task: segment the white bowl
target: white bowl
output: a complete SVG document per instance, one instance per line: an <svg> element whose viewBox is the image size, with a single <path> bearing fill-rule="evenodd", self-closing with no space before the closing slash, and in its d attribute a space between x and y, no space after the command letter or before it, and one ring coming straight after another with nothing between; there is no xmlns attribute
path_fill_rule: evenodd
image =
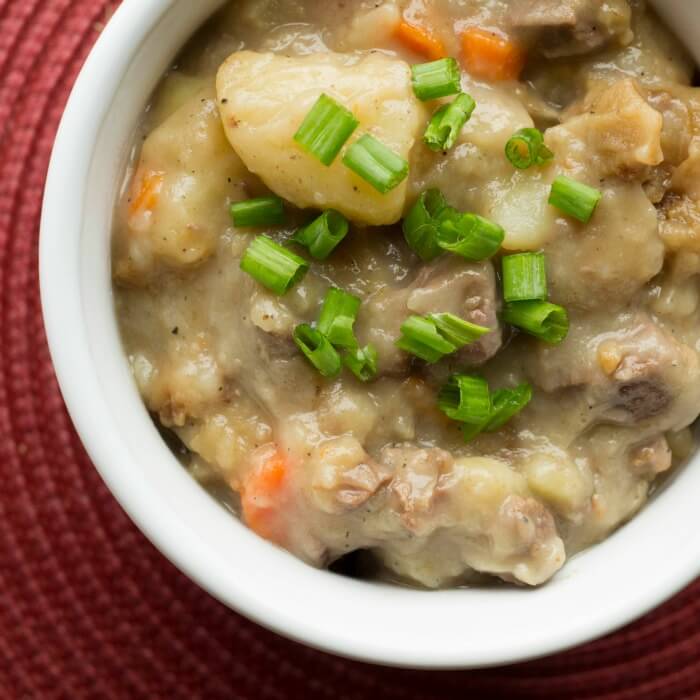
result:
<svg viewBox="0 0 700 700"><path fill-rule="evenodd" d="M185 472L155 430L133 383L121 347L114 315L110 273L110 237L113 208L134 130L152 90L187 37L220 4L220 0L125 0L100 38L76 84L57 137L45 195L40 252L40 269L44 314L53 360L68 408L88 452L110 489L140 528L170 560L219 600L263 625L289 637L344 656L399 666L436 668L475 667L514 662L558 651L611 631L661 603L700 573L700 457L681 470L637 517L603 543L574 558L548 585L532 590L505 587L427 592L352 580L312 568L255 536L206 494ZM688 46L700 47L700 11L686 0L668 0L655 3Z"/></svg>

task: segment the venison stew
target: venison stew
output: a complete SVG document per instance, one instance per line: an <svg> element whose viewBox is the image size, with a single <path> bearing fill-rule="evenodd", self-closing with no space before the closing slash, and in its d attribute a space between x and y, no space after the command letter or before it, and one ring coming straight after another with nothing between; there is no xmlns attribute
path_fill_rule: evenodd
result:
<svg viewBox="0 0 700 700"><path fill-rule="evenodd" d="M693 87L694 65L676 39L641 0L355 0L241 0L227 3L187 45L144 110L115 218L112 262L116 310L126 354L143 401L192 474L259 535L312 564L430 588L470 585L494 579L529 586L546 583L574 554L603 539L638 512L663 476L695 450L691 427L700 412L700 89Z"/></svg>

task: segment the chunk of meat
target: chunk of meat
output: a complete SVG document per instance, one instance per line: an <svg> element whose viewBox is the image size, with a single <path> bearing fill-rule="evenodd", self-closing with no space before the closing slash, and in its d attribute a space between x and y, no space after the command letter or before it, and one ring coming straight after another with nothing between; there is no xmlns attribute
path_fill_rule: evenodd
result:
<svg viewBox="0 0 700 700"><path fill-rule="evenodd" d="M638 85L632 79L623 79L601 90L593 91L584 103L585 113L569 117L563 124L546 131L546 143L555 154L557 164L571 175L585 174L589 177L603 178L612 175L637 175L648 167L660 164L664 158L661 143L663 116L647 103Z"/></svg>
<svg viewBox="0 0 700 700"><path fill-rule="evenodd" d="M407 446L387 447L381 451L380 461L388 467L393 476L390 487L397 503L396 507L405 525L411 531L419 535L421 528L421 522L432 514L432 507L440 477L449 472L453 466L453 459L449 452L436 448L419 448L412 445Z"/></svg>
<svg viewBox="0 0 700 700"><path fill-rule="evenodd" d="M410 314L423 315L432 313L449 312L478 325L493 329L491 333L461 349L450 359L458 364L474 366L482 364L495 355L502 343L502 334L497 315L499 307L494 269L492 263L468 263L455 256L445 256L422 268L415 280L406 287L398 289L387 288L370 297L361 310L358 321L358 327L367 339L377 347L379 352L379 370L384 373L402 373L408 368L409 356L394 345L401 335L400 326Z"/></svg>
<svg viewBox="0 0 700 700"><path fill-rule="evenodd" d="M125 235L117 237L115 253L115 271L118 281L139 284L161 264L176 268L193 266L207 259L215 250L219 236L229 224L227 203L234 198L241 198L249 178L240 160L228 145L221 124L213 90L207 89L188 100L149 135L145 142L127 201L124 222Z"/></svg>
<svg viewBox="0 0 700 700"><path fill-rule="evenodd" d="M470 570L497 575L504 579L534 585L547 581L563 564L565 559L564 548L551 515L543 505L528 495L526 480L502 461L483 457L457 459L452 469L441 477L437 489L441 499L435 501L431 532L424 526L424 537L405 540L395 539L382 547L381 554L384 564L401 575L409 577L431 587L458 583Z"/></svg>
<svg viewBox="0 0 700 700"><path fill-rule="evenodd" d="M577 390L590 409L590 422L605 421L623 424L637 424L654 418L656 428L679 430L692 422L700 409L700 393L695 387L700 372L696 353L664 330L644 314L622 314L615 318L602 320L589 316L573 319L568 338L559 346L538 346L528 361L529 374L535 383L547 393L569 388Z"/></svg>
<svg viewBox="0 0 700 700"><path fill-rule="evenodd" d="M671 179L669 191L661 202L660 211L660 237L670 250L696 253L700 252L700 137L695 136L691 141L688 156L675 171Z"/></svg>
<svg viewBox="0 0 700 700"><path fill-rule="evenodd" d="M362 133L369 132L401 157L407 159L414 143L422 134L427 117L424 107L413 94L409 66L404 62L379 53L366 55L325 53L299 57L288 57L244 51L233 54L222 66L217 77L218 98L227 137L249 170L258 175L277 194L301 208L336 209L354 221L367 224L389 224L399 220L404 207L407 186L405 181L387 194L381 194L343 164L341 155L328 167L298 145L292 138L321 93L325 93L353 112L361 124L348 143L353 143Z"/></svg>
<svg viewBox="0 0 700 700"><path fill-rule="evenodd" d="M630 25L631 15L630 6L626 0L522 0L513 4L511 19L513 26L520 29L538 30L534 43L537 50L547 57L573 56L591 52L615 41L621 44L629 43L633 36Z"/></svg>
<svg viewBox="0 0 700 700"><path fill-rule="evenodd" d="M372 460L357 439L349 436L344 436L325 441L315 449L307 465L311 475L311 486L314 499L318 507L324 512L332 514L341 513L361 507L385 484L389 481L391 473L385 466Z"/></svg>

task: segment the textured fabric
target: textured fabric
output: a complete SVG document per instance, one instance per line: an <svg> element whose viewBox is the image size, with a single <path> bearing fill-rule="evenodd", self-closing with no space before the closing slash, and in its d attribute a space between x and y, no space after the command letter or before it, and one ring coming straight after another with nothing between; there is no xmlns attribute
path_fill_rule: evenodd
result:
<svg viewBox="0 0 700 700"><path fill-rule="evenodd" d="M65 412L51 368L41 321L36 262L40 203L50 149L65 100L79 68L114 4L106 0L0 0L0 441L0 698L233 698L247 700L299 698L364 699L551 698L611 700L657 700L700 697L700 581L653 614L612 636L566 654L507 669L441 673L399 671L340 660L279 638L225 609L174 569L132 525L101 482L82 449Z"/></svg>

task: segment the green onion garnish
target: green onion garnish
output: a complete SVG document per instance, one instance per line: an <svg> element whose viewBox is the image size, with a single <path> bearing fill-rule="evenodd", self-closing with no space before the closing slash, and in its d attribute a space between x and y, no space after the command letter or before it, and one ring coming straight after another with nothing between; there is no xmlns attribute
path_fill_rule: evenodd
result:
<svg viewBox="0 0 700 700"><path fill-rule="evenodd" d="M440 220L440 216L447 207L447 203L441 192L436 189L430 189L422 193L403 221L402 226L405 238L410 248L424 261L430 261L439 255L442 251L437 242Z"/></svg>
<svg viewBox="0 0 700 700"><path fill-rule="evenodd" d="M561 306L544 301L534 300L536 301L518 301L505 304L502 317L505 322L517 327L530 334L535 336L548 343L555 344L562 342L568 333L569 325L568 315L565 309Z"/></svg>
<svg viewBox="0 0 700 700"><path fill-rule="evenodd" d="M436 362L464 346L477 340L484 335L489 333L491 329L471 323L451 313L436 313L424 317L418 316L410 316L401 327L402 337L395 343L398 347L430 363Z"/></svg>
<svg viewBox="0 0 700 700"><path fill-rule="evenodd" d="M332 287L327 292L320 315L318 323L318 330L335 346L352 349L357 347L357 342L355 338L353 328L361 303L360 299L342 290Z"/></svg>
<svg viewBox="0 0 700 700"><path fill-rule="evenodd" d="M384 194L395 188L407 177L409 166L407 162L371 135L365 134L349 147L343 158L344 164L380 192Z"/></svg>
<svg viewBox="0 0 700 700"><path fill-rule="evenodd" d="M505 148L505 152L506 156L513 166L519 169L526 169L534 165L541 165L549 161L553 158L553 153L544 143L543 135L538 129L532 128L524 128L517 131L507 142Z"/></svg>
<svg viewBox="0 0 700 700"><path fill-rule="evenodd" d="M340 355L327 338L319 331L306 324L301 324L294 329L293 336L294 341L314 367L325 377L333 377L339 374L342 365Z"/></svg>
<svg viewBox="0 0 700 700"><path fill-rule="evenodd" d="M425 101L455 94L460 91L460 71L457 62L454 58L444 58L431 62L412 66L412 81L415 94L421 101Z"/></svg>
<svg viewBox="0 0 700 700"><path fill-rule="evenodd" d="M242 259L240 265L241 269L250 275L257 281L278 295L283 295L304 277L309 268L307 261L285 248L279 245L266 236L261 235L256 237L249 246Z"/></svg>
<svg viewBox="0 0 700 700"><path fill-rule="evenodd" d="M441 390L438 397L439 408L449 417L460 422L476 425L482 425L491 415L492 405L490 392L486 380L482 377L458 374L451 377L448 382Z"/></svg>
<svg viewBox="0 0 700 700"><path fill-rule="evenodd" d="M308 248L310 254L316 259L324 261L347 234L349 229L348 220L341 214L334 210L327 210L323 214L306 226L298 230L292 238L292 240Z"/></svg>
<svg viewBox="0 0 700 700"><path fill-rule="evenodd" d="M505 256L502 259L503 287L503 297L506 302L510 302L530 300L547 300L547 284L545 260L544 254L529 252Z"/></svg>
<svg viewBox="0 0 700 700"><path fill-rule="evenodd" d="M505 230L496 223L478 215L469 213L444 218L440 225L438 237L438 245L443 249L473 261L480 261L491 257L498 251L505 237Z"/></svg>
<svg viewBox="0 0 700 700"><path fill-rule="evenodd" d="M565 176L558 176L553 183L548 202L567 215L569 215L583 223L587 223L591 218L596 207L602 196L600 191L585 184Z"/></svg>
<svg viewBox="0 0 700 700"><path fill-rule="evenodd" d="M356 348L347 352L343 357L344 363L360 381L367 382L375 378L377 374L377 352L373 345L368 345L363 348Z"/></svg>
<svg viewBox="0 0 700 700"><path fill-rule="evenodd" d="M469 322L451 313L438 313L427 316L435 325L440 333L447 341L460 348L470 343L474 342L491 331L491 329Z"/></svg>
<svg viewBox="0 0 700 700"><path fill-rule="evenodd" d="M492 432L500 428L525 407L530 401L532 397L532 388L529 383L524 383L513 389L502 389L495 391L492 395L492 410L491 415L487 423L483 429L488 432Z"/></svg>
<svg viewBox="0 0 700 700"><path fill-rule="evenodd" d="M325 165L329 167L359 123L350 111L325 94L321 94L314 106L304 119L300 127L294 136L294 140L307 151L318 158Z"/></svg>
<svg viewBox="0 0 700 700"><path fill-rule="evenodd" d="M274 196L267 196L239 202L232 204L230 208L230 212L234 225L238 227L249 227L274 226L283 224L285 220L284 202L281 198Z"/></svg>
<svg viewBox="0 0 700 700"><path fill-rule="evenodd" d="M401 326L401 336L396 343L397 347L418 357L429 363L434 363L457 350L455 345L443 337L432 320L419 316L410 316Z"/></svg>
<svg viewBox="0 0 700 700"><path fill-rule="evenodd" d="M466 93L461 93L451 104L440 107L432 118L424 134L424 141L431 150L438 151L447 151L453 147L462 129L469 119L476 106L474 99Z"/></svg>

